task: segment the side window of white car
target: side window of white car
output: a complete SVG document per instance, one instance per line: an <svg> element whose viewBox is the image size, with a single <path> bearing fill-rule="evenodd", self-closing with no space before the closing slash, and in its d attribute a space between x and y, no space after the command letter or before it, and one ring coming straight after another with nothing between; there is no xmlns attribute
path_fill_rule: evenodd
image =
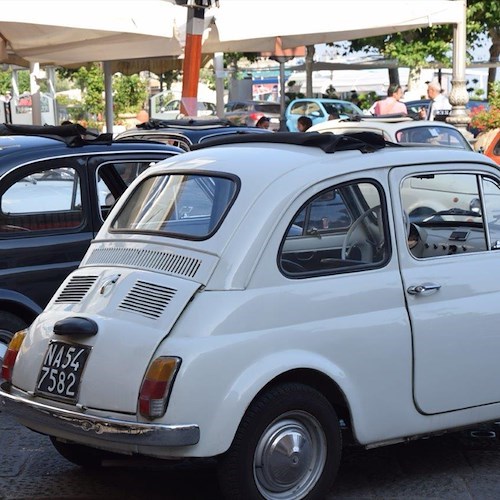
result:
<svg viewBox="0 0 500 500"><path fill-rule="evenodd" d="M32 171L19 179L13 179L12 183L0 197L0 233L5 232L10 233L32 231L62 230L80 226L83 221L83 215L81 201L81 186L78 174L73 168L62 167Z"/></svg>
<svg viewBox="0 0 500 500"><path fill-rule="evenodd" d="M401 197L407 225L408 248L416 258L427 258L438 257L483 251L487 250L487 236L484 226L483 207L481 202L479 185L480 177L474 174L451 173L415 175L404 179L401 188ZM497 188L490 183L488 189L496 188L496 197L500 194ZM498 198L494 198L498 208Z"/></svg>
<svg viewBox="0 0 500 500"><path fill-rule="evenodd" d="M486 215L486 220L489 242L489 248L493 250L500 250L500 186L498 181L488 178L484 178L483 183L484 203Z"/></svg>
<svg viewBox="0 0 500 500"><path fill-rule="evenodd" d="M364 182L346 184L331 188L316 195L305 204L294 217L281 246L278 261L282 272L287 276L299 278L376 267L384 264L389 254L385 207L380 188L371 182Z"/></svg>

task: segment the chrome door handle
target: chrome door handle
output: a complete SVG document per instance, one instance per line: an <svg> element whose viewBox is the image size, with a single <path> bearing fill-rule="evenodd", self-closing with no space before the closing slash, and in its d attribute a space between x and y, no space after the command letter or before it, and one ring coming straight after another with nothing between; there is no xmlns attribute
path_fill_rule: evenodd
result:
<svg viewBox="0 0 500 500"><path fill-rule="evenodd" d="M411 295L429 295L433 293L441 288L441 285L434 283L427 282L420 285L417 285L408 287L407 292Z"/></svg>

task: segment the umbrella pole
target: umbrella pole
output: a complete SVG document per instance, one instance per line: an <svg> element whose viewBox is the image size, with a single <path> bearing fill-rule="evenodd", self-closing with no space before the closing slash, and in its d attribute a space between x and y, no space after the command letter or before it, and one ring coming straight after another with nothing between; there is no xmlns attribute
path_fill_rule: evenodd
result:
<svg viewBox="0 0 500 500"><path fill-rule="evenodd" d="M201 61L202 36L204 28L204 9L196 7L189 7L188 11L186 29L186 39L185 52L183 64L183 77L182 88L181 113L186 116L197 116L197 95Z"/></svg>

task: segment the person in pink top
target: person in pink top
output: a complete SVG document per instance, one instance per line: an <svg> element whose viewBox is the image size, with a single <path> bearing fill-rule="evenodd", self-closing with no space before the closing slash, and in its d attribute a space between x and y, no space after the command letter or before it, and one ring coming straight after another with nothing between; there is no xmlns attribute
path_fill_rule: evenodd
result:
<svg viewBox="0 0 500 500"><path fill-rule="evenodd" d="M388 93L388 97L375 103L373 113L375 116L395 114L402 114L407 115L407 110L406 105L400 101L404 94L403 88L399 85L393 84L389 86Z"/></svg>

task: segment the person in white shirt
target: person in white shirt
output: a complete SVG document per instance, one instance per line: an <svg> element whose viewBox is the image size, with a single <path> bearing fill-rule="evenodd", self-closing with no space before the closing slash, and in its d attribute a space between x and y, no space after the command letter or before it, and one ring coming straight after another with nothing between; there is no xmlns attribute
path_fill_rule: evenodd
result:
<svg viewBox="0 0 500 500"><path fill-rule="evenodd" d="M428 110L422 109L420 112L420 117L431 121L436 120L436 116L444 116L448 115L452 108L452 107L448 99L442 92L442 88L440 84L436 79L428 83L427 92L428 96L431 100L427 109Z"/></svg>

